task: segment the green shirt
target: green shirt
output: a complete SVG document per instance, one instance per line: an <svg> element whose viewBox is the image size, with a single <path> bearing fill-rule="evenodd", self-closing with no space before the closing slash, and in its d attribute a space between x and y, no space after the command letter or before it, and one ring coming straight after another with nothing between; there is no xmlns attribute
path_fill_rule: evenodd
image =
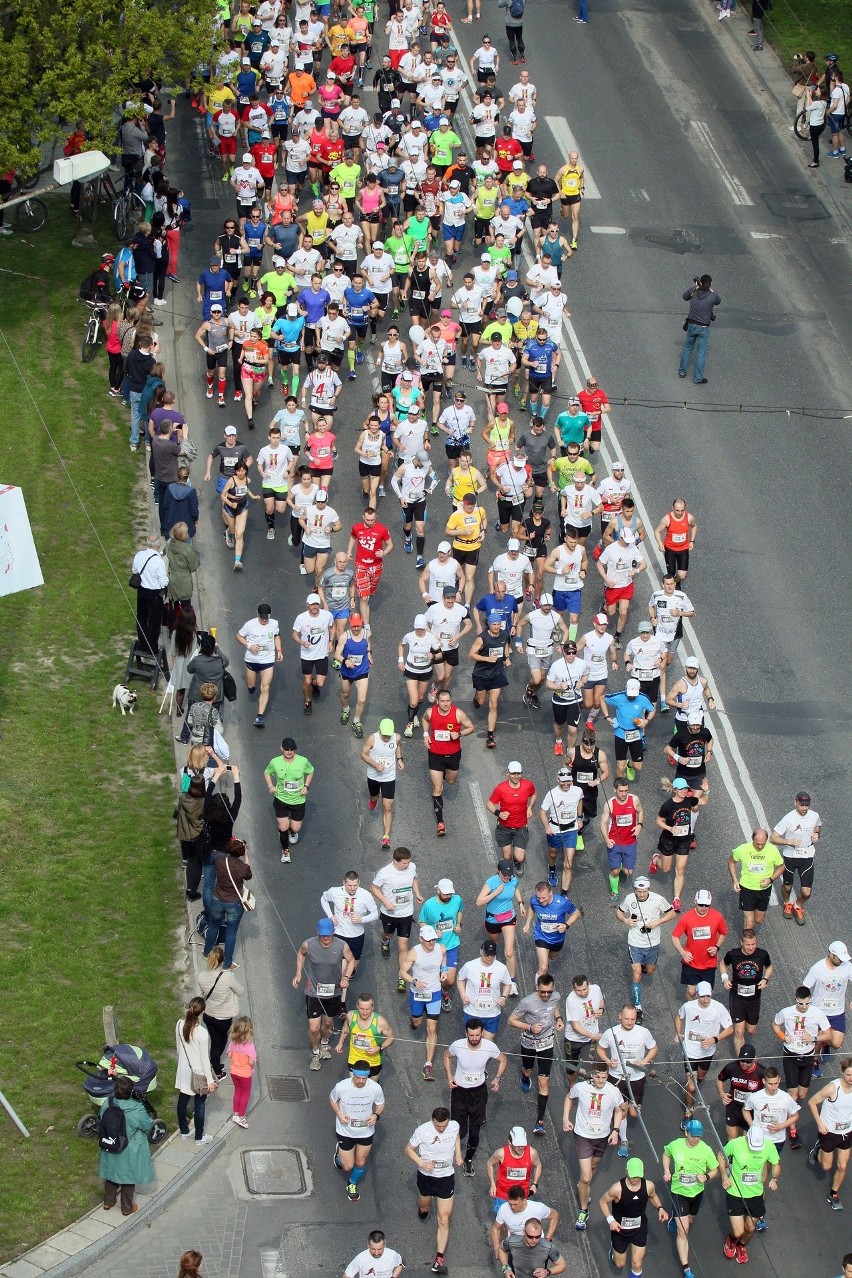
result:
<svg viewBox="0 0 852 1278"><path fill-rule="evenodd" d="M750 1149L746 1136L740 1136L728 1142L724 1147L724 1152L730 1163L730 1174L735 1186L727 1192L739 1194L744 1198L752 1198L760 1196L764 1192L763 1171L767 1165L774 1169L781 1164L775 1143L767 1138L762 1149L755 1151Z"/></svg>
<svg viewBox="0 0 852 1278"><path fill-rule="evenodd" d="M415 249L426 248L428 244L430 226L429 216L425 215L422 219L418 219L413 215L409 218L406 233L411 239Z"/></svg>
<svg viewBox="0 0 852 1278"><path fill-rule="evenodd" d="M478 184L474 204L474 212L476 217L483 221L490 221L496 213L497 208L504 198L497 184L489 188L482 184Z"/></svg>
<svg viewBox="0 0 852 1278"><path fill-rule="evenodd" d="M285 305L290 295L296 292L297 286L296 281L292 274L286 270L280 274L274 270L263 275L260 280L261 292L269 292L274 296L276 304L279 308Z"/></svg>
<svg viewBox="0 0 852 1278"><path fill-rule="evenodd" d="M495 262L503 268L503 273L511 267L512 250L510 246L504 245L503 247L491 246L485 250L488 254L492 262Z"/></svg>
<svg viewBox="0 0 852 1278"><path fill-rule="evenodd" d="M502 322L494 321L487 325L482 334L482 342L487 343L495 333L499 333L502 337L504 343L508 346L512 336L513 327L511 321Z"/></svg>
<svg viewBox="0 0 852 1278"><path fill-rule="evenodd" d="M289 806L297 806L305 802L305 797L302 793L306 780L314 773L314 767L305 756L296 754L290 762L280 755L273 758L264 771L276 781L275 799Z"/></svg>
<svg viewBox="0 0 852 1278"><path fill-rule="evenodd" d="M553 475L557 488L561 490L572 483L574 474L578 470L590 476L594 474L592 466L586 459L581 457L574 462L567 457L560 457L553 460Z"/></svg>
<svg viewBox="0 0 852 1278"><path fill-rule="evenodd" d="M576 443L582 445L585 438L585 431L591 422L587 414L580 412L575 416L563 411L556 419L555 426L560 435L563 445L567 447L568 443Z"/></svg>
<svg viewBox="0 0 852 1278"><path fill-rule="evenodd" d="M398 274L407 274L410 265L415 244L414 238L410 234L404 233L401 237L391 236L384 241L385 249L392 256L394 263L394 271Z"/></svg>
<svg viewBox="0 0 852 1278"><path fill-rule="evenodd" d="M771 878L773 869L784 864L779 848L768 841L765 847L761 850L756 849L751 842L743 843L733 850L732 859L735 864L740 866L738 877L742 888L753 890L761 890L764 886L763 880Z"/></svg>
<svg viewBox="0 0 852 1278"><path fill-rule="evenodd" d="M341 162L332 168L329 175L332 181L339 183L341 195L348 199L352 199L356 196L358 180L361 174L361 166L355 163L351 164Z"/></svg>
<svg viewBox="0 0 852 1278"><path fill-rule="evenodd" d="M687 1198L695 1198L703 1192L704 1184L697 1178L702 1174L706 1175L719 1166L711 1148L701 1139L694 1146L690 1146L685 1138L678 1138L664 1147L664 1153L670 1157L673 1165L671 1187L671 1192Z"/></svg>
<svg viewBox="0 0 852 1278"><path fill-rule="evenodd" d="M433 162L440 167L448 166L452 163L453 151L462 145L460 137L449 127L445 133L439 128L430 135Z"/></svg>

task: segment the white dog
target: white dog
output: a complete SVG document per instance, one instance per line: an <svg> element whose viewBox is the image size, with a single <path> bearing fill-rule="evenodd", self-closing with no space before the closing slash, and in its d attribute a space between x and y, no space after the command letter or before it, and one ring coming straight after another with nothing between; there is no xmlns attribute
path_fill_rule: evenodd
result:
<svg viewBox="0 0 852 1278"><path fill-rule="evenodd" d="M122 716L129 714L133 715L138 699L137 692L131 691L125 684L119 684L114 687L112 697L112 705L120 708Z"/></svg>

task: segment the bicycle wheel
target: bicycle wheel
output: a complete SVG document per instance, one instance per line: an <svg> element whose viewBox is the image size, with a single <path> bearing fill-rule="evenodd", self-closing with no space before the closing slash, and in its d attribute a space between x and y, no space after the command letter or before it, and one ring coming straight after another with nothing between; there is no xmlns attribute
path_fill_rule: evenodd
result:
<svg viewBox="0 0 852 1278"><path fill-rule="evenodd" d="M803 110L798 113L795 122L795 133L802 141L806 141L810 138L809 125L809 119L807 111Z"/></svg>
<svg viewBox="0 0 852 1278"><path fill-rule="evenodd" d="M97 316L92 315L89 319L84 332L82 344L82 363L90 363L94 358L97 352L99 341L100 322Z"/></svg>
<svg viewBox="0 0 852 1278"><path fill-rule="evenodd" d="M113 210L113 215L116 232L118 239L122 241L126 239L128 233L127 214L127 196L122 194L117 201Z"/></svg>
<svg viewBox="0 0 852 1278"><path fill-rule="evenodd" d="M127 234L133 234L140 223L143 219L145 208L144 202L137 196L130 194L128 198L127 221Z"/></svg>
<svg viewBox="0 0 852 1278"><path fill-rule="evenodd" d="M47 218L47 207L41 199L36 197L31 197L15 206L13 215L16 228L23 234L37 232L45 225Z"/></svg>

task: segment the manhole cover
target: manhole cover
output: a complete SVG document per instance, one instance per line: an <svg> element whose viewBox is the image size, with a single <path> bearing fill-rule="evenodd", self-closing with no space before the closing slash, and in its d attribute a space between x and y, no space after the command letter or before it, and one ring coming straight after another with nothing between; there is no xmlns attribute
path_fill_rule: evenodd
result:
<svg viewBox="0 0 852 1278"><path fill-rule="evenodd" d="M241 1159L246 1186L250 1194L273 1196L300 1196L306 1193L307 1188L302 1157L299 1151L291 1148L279 1147L242 1151Z"/></svg>
<svg viewBox="0 0 852 1278"><path fill-rule="evenodd" d="M824 220L831 216L829 212L819 198L806 190L794 189L787 189L763 194L764 203L771 214L776 217L795 221Z"/></svg>
<svg viewBox="0 0 852 1278"><path fill-rule="evenodd" d="M275 1101L284 1102L303 1102L308 1100L308 1093L304 1080L294 1076L265 1076L270 1098Z"/></svg>
<svg viewBox="0 0 852 1278"><path fill-rule="evenodd" d="M680 254L700 251L702 247L702 241L689 231L681 229L677 229L672 232L658 233L648 233L643 236L645 241L655 246L671 250Z"/></svg>

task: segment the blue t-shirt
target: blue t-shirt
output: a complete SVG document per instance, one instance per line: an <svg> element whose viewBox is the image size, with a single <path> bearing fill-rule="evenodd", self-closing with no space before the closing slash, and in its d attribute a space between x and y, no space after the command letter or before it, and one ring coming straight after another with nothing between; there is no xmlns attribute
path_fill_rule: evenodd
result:
<svg viewBox="0 0 852 1278"><path fill-rule="evenodd" d="M209 267L198 276L198 283L202 286L203 292L202 314L204 320L210 320L211 308L214 303L225 304L225 286L230 277L227 273L220 269L214 273Z"/></svg>
<svg viewBox="0 0 852 1278"><path fill-rule="evenodd" d="M368 641L365 635L359 641L349 634L344 644L342 655L342 676L348 679L355 679L369 674L370 670L368 655ZM354 665L348 663L355 661L359 658L359 663Z"/></svg>
<svg viewBox="0 0 852 1278"><path fill-rule="evenodd" d="M565 924L570 917L576 913L576 908L569 898L561 894L555 894L551 903L543 906L537 896L533 893L528 904L535 914L533 933L534 939L550 944L559 944L564 938L564 933L558 930L558 924Z"/></svg>
<svg viewBox="0 0 852 1278"><path fill-rule="evenodd" d="M476 605L477 610L483 614L486 625L491 621L493 613L497 615L506 629L511 629L514 616L519 610L517 601L514 596L507 594L501 602L495 594L486 594Z"/></svg>
<svg viewBox="0 0 852 1278"><path fill-rule="evenodd" d="M500 886L502 891L485 906L485 916L487 921L506 922L515 917L515 903L514 896L519 882L514 876L506 883L500 876L496 874L488 878L485 885L489 892Z"/></svg>
<svg viewBox="0 0 852 1278"><path fill-rule="evenodd" d="M453 927L463 909L463 901L460 895L456 893L447 902L443 902L436 896L427 900L420 911L419 923L431 925L438 933L438 943L444 945L448 952L460 946L460 937Z"/></svg>
<svg viewBox="0 0 852 1278"><path fill-rule="evenodd" d="M275 341L276 349L292 352L299 349L301 336L305 323L304 317L300 316L295 319L283 318L277 319L273 325L271 331Z"/></svg>
<svg viewBox="0 0 852 1278"><path fill-rule="evenodd" d="M273 240L275 246L274 253L289 259L295 252L299 243L301 232L300 227L294 223L286 226L282 222L268 227L269 238Z"/></svg>
<svg viewBox="0 0 852 1278"><path fill-rule="evenodd" d="M502 205L508 207L512 215L520 217L525 217L530 208L528 201L523 198L511 198L507 197L502 201Z"/></svg>
<svg viewBox="0 0 852 1278"><path fill-rule="evenodd" d="M375 299L375 295L369 288L362 288L360 292L350 286L344 292L343 296L346 309L346 317L353 327L365 327L366 325L370 306Z"/></svg>
<svg viewBox="0 0 852 1278"><path fill-rule="evenodd" d="M534 338L524 343L523 352L526 357L531 360L530 375L548 379L552 377L554 355L558 348L554 342L548 340L543 344Z"/></svg>
<svg viewBox="0 0 852 1278"><path fill-rule="evenodd" d="M248 254L257 257L262 256L264 238L267 228L267 224L261 220L254 224L249 217L245 223L243 233L248 249Z"/></svg>
<svg viewBox="0 0 852 1278"><path fill-rule="evenodd" d="M278 124L288 123L291 110L291 105L290 101L286 96L273 94L268 99L267 104L273 113L273 123Z"/></svg>
<svg viewBox="0 0 852 1278"><path fill-rule="evenodd" d="M137 273L135 259L132 251L128 246L124 246L116 256L113 270L114 276L115 288L119 291L122 287L121 278L119 272L119 264L123 264L126 281L133 282L137 278Z"/></svg>
<svg viewBox="0 0 852 1278"><path fill-rule="evenodd" d="M605 700L615 711L614 735L623 739L636 740L642 736L642 731L633 722L634 718L643 717L654 710L654 706L643 693L632 699L628 698L627 693L623 692L606 694ZM637 736L627 736L628 733L635 733Z"/></svg>
<svg viewBox="0 0 852 1278"><path fill-rule="evenodd" d="M247 105L252 95L256 89L258 81L254 71L247 71L243 70L237 75L236 85L238 98L241 105Z"/></svg>
<svg viewBox="0 0 852 1278"><path fill-rule="evenodd" d="M324 314L327 303L331 300L330 295L325 289L321 288L316 292L309 288L303 290L298 297L298 301L307 313L306 322L315 325Z"/></svg>
<svg viewBox="0 0 852 1278"><path fill-rule="evenodd" d="M265 29L258 33L249 33L243 44L243 49L250 59L253 67L259 68L260 61L269 46L270 40L270 35Z"/></svg>

